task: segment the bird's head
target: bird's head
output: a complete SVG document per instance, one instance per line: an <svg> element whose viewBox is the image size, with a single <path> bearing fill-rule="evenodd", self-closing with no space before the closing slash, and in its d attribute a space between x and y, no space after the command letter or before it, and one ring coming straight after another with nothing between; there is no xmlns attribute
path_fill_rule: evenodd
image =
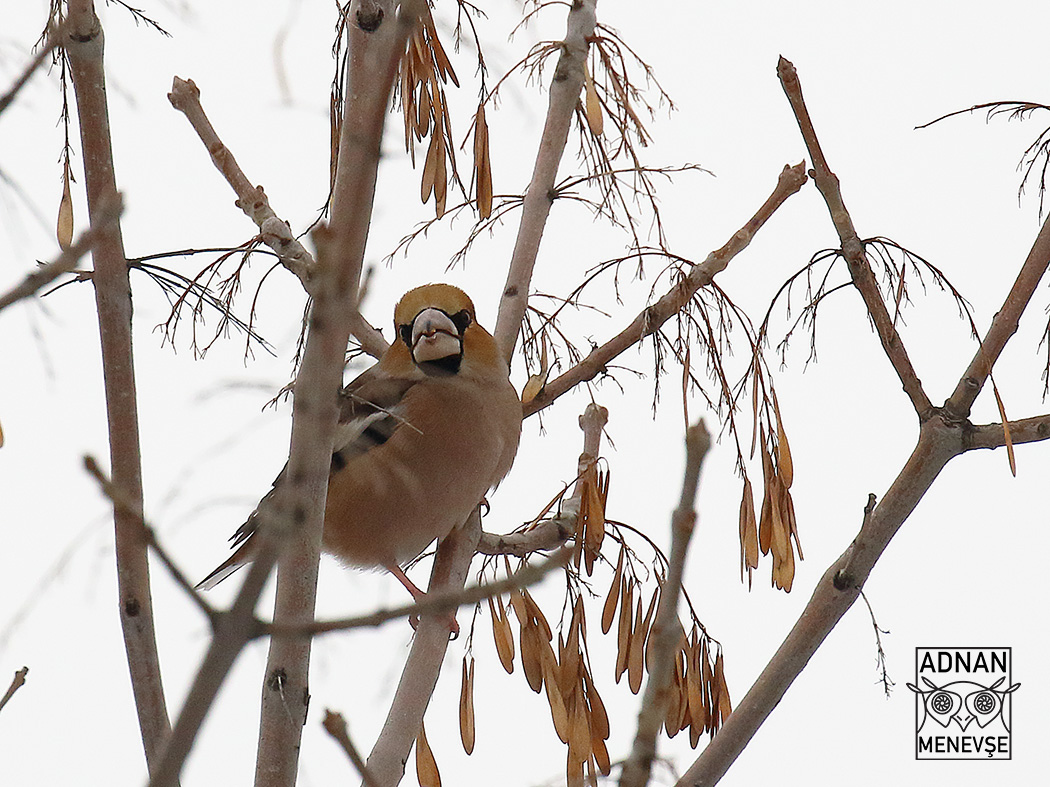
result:
<svg viewBox="0 0 1050 787"><path fill-rule="evenodd" d="M401 299L395 309L394 318L397 340L404 345L418 367L431 374L454 373L459 371L464 355L464 347L479 328L476 324L474 306L469 297L461 290L451 285L438 283L425 285L408 291Z"/></svg>

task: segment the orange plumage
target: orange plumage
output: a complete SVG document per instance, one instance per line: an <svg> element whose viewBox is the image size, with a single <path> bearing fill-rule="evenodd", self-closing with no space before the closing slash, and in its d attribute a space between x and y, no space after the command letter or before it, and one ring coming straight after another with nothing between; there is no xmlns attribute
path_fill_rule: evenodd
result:
<svg viewBox="0 0 1050 787"><path fill-rule="evenodd" d="M412 289L401 298L394 312L395 339L379 361L344 388L340 398L341 410L328 488L322 548L350 566L385 566L418 595L399 567L463 522L481 500L509 471L518 446L522 407L492 336L476 322L474 306L466 294L452 285L432 284ZM257 508L232 538L238 551L198 585L204 589L212 587L250 559ZM275 490L282 482L283 472L275 482Z"/></svg>

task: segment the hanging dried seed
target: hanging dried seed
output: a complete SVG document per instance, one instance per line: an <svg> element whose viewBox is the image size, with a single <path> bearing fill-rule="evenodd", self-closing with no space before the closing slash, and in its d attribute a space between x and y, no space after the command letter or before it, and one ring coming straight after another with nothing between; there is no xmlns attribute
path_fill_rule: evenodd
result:
<svg viewBox="0 0 1050 787"><path fill-rule="evenodd" d="M602 621L601 625L603 634L607 634L610 630L615 613L620 591L620 586L623 573L623 565L625 549L622 544L621 547L612 582L609 589L603 608Z"/></svg>
<svg viewBox="0 0 1050 787"><path fill-rule="evenodd" d="M58 244L62 250L68 249L72 243L74 228L74 222L73 205L71 195L71 175L68 160L63 166L63 189L57 218L56 231Z"/></svg>
<svg viewBox="0 0 1050 787"><path fill-rule="evenodd" d="M548 643L552 640L552 631L546 620L542 611L526 589L523 591L523 595L526 609L528 613L539 626L541 632Z"/></svg>
<svg viewBox="0 0 1050 787"><path fill-rule="evenodd" d="M541 651L543 644L540 633L535 625L530 624L523 628L520 635L521 659L526 679L531 689L538 693L542 688L542 655Z"/></svg>
<svg viewBox="0 0 1050 787"><path fill-rule="evenodd" d="M497 597L498 613L492 599L488 600L490 611L494 642L500 662L508 674L513 674L514 642L511 626L500 597Z"/></svg>
<svg viewBox="0 0 1050 787"><path fill-rule="evenodd" d="M564 743L569 743L569 718L564 699L556 678L556 668L551 666L550 662L545 662L542 668L543 680L555 730L560 740Z"/></svg>
<svg viewBox="0 0 1050 787"><path fill-rule="evenodd" d="M590 131L595 136L602 136L604 123L601 106L590 69L584 58L585 90L585 113Z"/></svg>
<svg viewBox="0 0 1050 787"><path fill-rule="evenodd" d="M633 694L637 694L641 687L644 668L644 648L647 631L644 624L641 593L636 602L636 610L633 629L631 633L630 653L628 659L628 684Z"/></svg>
<svg viewBox="0 0 1050 787"><path fill-rule="evenodd" d="M716 659L714 680L715 684L718 688L718 716L723 724L731 713L732 709L728 688L725 680L723 658L720 651Z"/></svg>
<svg viewBox="0 0 1050 787"><path fill-rule="evenodd" d="M753 490L749 479L745 478L739 516L739 529L741 552L741 580L746 569L749 579L753 569L757 568L759 557L758 534L754 505Z"/></svg>
<svg viewBox="0 0 1050 787"><path fill-rule="evenodd" d="M644 663L646 671L651 670L651 652L655 644L654 638L650 636L652 623L657 606L660 590L660 584L654 590L652 598L643 623L643 628L646 633L646 644L644 650Z"/></svg>
<svg viewBox="0 0 1050 787"><path fill-rule="evenodd" d="M592 734L604 740L608 738L610 734L609 718L603 702L595 687L588 671L583 669L582 674L586 697L590 710L590 722Z"/></svg>
<svg viewBox="0 0 1050 787"><path fill-rule="evenodd" d="M790 449L780 413L776 395L774 390L773 395L774 412L777 424L777 462L778 474L785 488L790 488L793 480L793 464Z"/></svg>
<svg viewBox="0 0 1050 787"><path fill-rule="evenodd" d="M441 787L441 781L436 760L426 738L424 727L422 723L416 741L416 769L418 782L421 787Z"/></svg>
<svg viewBox="0 0 1050 787"><path fill-rule="evenodd" d="M623 673L627 668L630 650L632 622L631 617L633 609L633 581L624 576L623 583L622 596L618 626L617 653L615 679L618 684Z"/></svg>
<svg viewBox="0 0 1050 787"><path fill-rule="evenodd" d="M461 740L465 751L469 756L473 751L475 740L475 728L473 696L474 659L470 658L470 664L468 670L467 658L463 657L462 674L460 704L459 708Z"/></svg>

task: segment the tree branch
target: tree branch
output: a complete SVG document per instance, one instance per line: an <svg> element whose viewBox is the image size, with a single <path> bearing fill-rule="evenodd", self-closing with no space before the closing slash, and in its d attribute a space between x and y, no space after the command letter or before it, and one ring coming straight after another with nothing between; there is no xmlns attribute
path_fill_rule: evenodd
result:
<svg viewBox="0 0 1050 787"><path fill-rule="evenodd" d="M322 725L325 730L342 748L361 777L365 787L379 787L368 770L362 757L350 738L345 720L341 713L336 712L326 709Z"/></svg>
<svg viewBox="0 0 1050 787"><path fill-rule="evenodd" d="M973 359L959 381L951 396L943 405L946 411L959 420L968 418L973 404L1007 342L1017 329L1021 315L1027 307L1041 278L1050 264L1050 215L1044 222L1020 271L1000 310L995 316Z"/></svg>
<svg viewBox="0 0 1050 787"><path fill-rule="evenodd" d="M1010 442L1015 445L1023 443L1037 442L1050 438L1050 414L1042 415L1008 422L1010 434ZM968 429L964 444L964 450L981 449L992 449L1006 446L1005 432L1002 423L989 424L973 426Z"/></svg>
<svg viewBox="0 0 1050 787"><path fill-rule="evenodd" d="M54 260L38 267L27 275L20 284L0 296L0 310L32 295L63 274L72 271L77 265L80 259L92 249L105 229L121 215L123 208L121 199L118 194L113 203L104 202L98 206L91 226L81 234L73 244L66 249Z"/></svg>
<svg viewBox="0 0 1050 787"><path fill-rule="evenodd" d="M2 697L0 697L0 712L4 708L19 688L20 689L25 683L29 668L25 666L15 672L11 683Z"/></svg>
<svg viewBox="0 0 1050 787"><path fill-rule="evenodd" d="M864 249L842 197L837 176L830 170L821 148L802 95L802 90L795 68L791 62L781 56L777 68L777 73L794 113L813 164L812 176L828 207L854 284L862 298L887 356L898 376L920 420L925 420L931 412L932 405L923 388L879 291L878 284L867 260Z"/></svg>
<svg viewBox="0 0 1050 787"><path fill-rule="evenodd" d="M331 230L319 228L313 233L320 255L310 280L313 303L301 368L295 385L291 442L286 483L259 514L256 554L230 610L220 617L214 636L175 725L160 770L151 780L151 787L172 786L220 686L244 644L258 632L252 612L280 551L282 558L274 619L284 624L312 621L324 507L343 362L349 335L371 208L381 134L394 73L414 16L403 8L400 21L389 2L388 22L367 33L354 26L356 46L351 62L365 64L360 83L352 80L341 144L340 166L357 166L348 183L359 188L348 198L333 199ZM255 780L277 785L294 783L301 732L309 695L307 682L309 641L272 640L268 660ZM296 697L294 708L282 698ZM347 214L363 211L365 216Z"/></svg>
<svg viewBox="0 0 1050 787"><path fill-rule="evenodd" d="M666 578L663 585L655 620L649 634L649 674L638 717L638 726L632 749L621 771L620 787L645 787L649 781L652 763L656 756L656 739L667 715L672 687L674 660L681 638L681 627L678 622L677 607L682 587L685 561L696 518L695 501L701 467L712 442L704 423L700 421L686 431L686 460L681 497L671 521L671 547Z"/></svg>
<svg viewBox="0 0 1050 787"><path fill-rule="evenodd" d="M347 33L349 44L343 117L329 224L314 231L319 267L303 364L295 389L291 450L286 476L290 479L294 530L290 531L278 567L274 622L289 625L307 624L314 619L317 577L332 449L345 354L350 332L363 323L357 311L360 279L373 207L382 136L399 61L418 18L420 0L413 2L379 2L379 19L374 18L375 8L362 9L360 3L352 3ZM296 781L301 737L309 702L309 665L311 642L309 638L271 638L264 682L255 778L257 786L292 787Z"/></svg>
<svg viewBox="0 0 1050 787"><path fill-rule="evenodd" d="M806 607L780 647L747 693L700 756L678 781L677 787L705 787L716 784L743 750L827 636L855 601L872 568L898 530L947 462L961 451L961 430L949 425L937 414L921 425L918 444L879 505L868 515L852 545L825 571Z"/></svg>
<svg viewBox="0 0 1050 787"><path fill-rule="evenodd" d="M367 767L379 787L395 787L404 775L404 768L421 726L424 713L434 690L448 644L448 621L442 618L429 616L421 618L393 700L381 732L367 760ZM463 587L478 541L481 527L479 508L475 510L466 523L441 541L433 566L428 592L444 589L456 590Z"/></svg>
<svg viewBox="0 0 1050 787"><path fill-rule="evenodd" d="M200 104L200 91L193 81L175 77L168 98L174 108L183 113L207 149L216 167L237 195L236 204L260 229L260 239L275 252L282 264L299 278L307 292L312 294L317 263L313 256L293 234L289 224L274 212L262 187L253 185L241 169L232 153L221 140ZM382 334L357 313L352 330L366 352L374 357L380 357L388 345Z"/></svg>
<svg viewBox="0 0 1050 787"><path fill-rule="evenodd" d="M556 175L566 144L571 123L585 79L585 61L588 49L588 38L593 34L596 23L596 0L576 0L570 6L567 22L567 29L550 89L549 105L531 180L523 201L521 219L493 334L504 357L510 363L527 306L532 277L546 221L552 205Z"/></svg>
<svg viewBox="0 0 1050 787"><path fill-rule="evenodd" d="M511 590L524 588L537 583L553 570L564 567L571 557L571 549L562 549L540 564L525 566L502 580L472 585L457 591L446 588L434 590L425 594L419 601L388 609L362 615L339 619L316 621L302 625L260 624L259 633L277 637L303 637L367 627L375 627L395 619L424 615L439 616L463 606L472 605Z"/></svg>
<svg viewBox="0 0 1050 787"><path fill-rule="evenodd" d="M69 21L68 19L55 26L50 27L45 42L39 48L36 54L13 84L11 88L0 97L0 115L4 112L13 102L19 92L53 52L55 48L61 46L69 30Z"/></svg>
<svg viewBox="0 0 1050 787"><path fill-rule="evenodd" d="M103 63L104 35L91 0L69 0L67 33L64 40L76 96L84 165L87 200L91 223L98 233L92 249L94 271L92 277L98 313L113 483L136 511L141 511L143 497L137 403L132 341L132 307L128 271L119 221L105 220L105 214L119 202L114 169ZM148 767L153 772L170 729L155 637L147 552L139 517L114 506L114 521L120 616L139 725Z"/></svg>
<svg viewBox="0 0 1050 787"><path fill-rule="evenodd" d="M703 262L693 266L688 273L658 300L640 313L630 324L611 339L593 350L578 364L548 383L538 395L524 406L525 417L531 415L547 407L557 398L579 384L593 379L604 372L608 364L621 353L656 331L672 316L684 307L700 288L710 283L716 275L726 268L731 260L748 246L756 233L780 206L791 196L800 190L806 181L805 161L793 166L785 166L772 193L750 220L719 249L710 253Z"/></svg>

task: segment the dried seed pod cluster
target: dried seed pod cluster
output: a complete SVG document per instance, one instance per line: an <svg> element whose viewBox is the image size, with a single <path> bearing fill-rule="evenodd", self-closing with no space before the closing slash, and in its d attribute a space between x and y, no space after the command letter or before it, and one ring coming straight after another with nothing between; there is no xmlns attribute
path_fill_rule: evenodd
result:
<svg viewBox="0 0 1050 787"><path fill-rule="evenodd" d="M598 471L597 462L591 462L579 477L575 494L579 495L580 505L574 537L575 550L573 557L573 564L578 571L582 563L587 575L591 577L594 564L600 553L605 534L605 513L609 487L609 472Z"/></svg>
<svg viewBox="0 0 1050 787"><path fill-rule="evenodd" d="M741 552L741 577L746 572L750 586L753 570L758 567L759 555L773 553L772 585L790 593L795 573L795 549L799 560L804 558L798 534L796 517L790 490L793 479L793 464L790 449L774 393L773 400L776 423L776 437L766 434L764 427L760 426L758 443L763 469L763 499L759 516L755 515L754 496L750 480L745 476L739 516L739 529Z"/></svg>
<svg viewBox="0 0 1050 787"><path fill-rule="evenodd" d="M691 637L687 638L683 628L674 663L672 693L665 724L668 735L672 737L685 728L690 728L690 744L695 747L701 734L706 731L713 735L731 710L730 698L725 680L720 650L712 665L710 638L694 620ZM602 633L608 633L617 620L617 654L615 676L617 683L626 672L630 690L637 694L641 687L643 674L649 667L652 639L650 635L661 588L659 583L644 611L641 589L637 579L624 573L625 548L621 548L612 582L603 606Z"/></svg>
<svg viewBox="0 0 1050 787"><path fill-rule="evenodd" d="M420 23L408 43L407 49L401 60L398 86L403 116L406 149L415 163L415 144L429 137L430 141L426 153L421 181L421 199L425 203L434 195L436 215L440 218L444 212L450 175L455 178L456 165L451 135L451 127L444 87L450 81L458 88L459 82L438 37L430 9L424 5L421 11ZM487 127L484 136L484 147L487 156Z"/></svg>
<svg viewBox="0 0 1050 787"><path fill-rule="evenodd" d="M720 648L712 663L710 638L694 623L691 634L687 639L683 629L678 651L675 655L671 696L665 721L665 729L669 737L673 737L683 730L689 727L690 745L695 748L702 733L706 731L713 736L731 712L731 702L724 674L723 657Z"/></svg>

